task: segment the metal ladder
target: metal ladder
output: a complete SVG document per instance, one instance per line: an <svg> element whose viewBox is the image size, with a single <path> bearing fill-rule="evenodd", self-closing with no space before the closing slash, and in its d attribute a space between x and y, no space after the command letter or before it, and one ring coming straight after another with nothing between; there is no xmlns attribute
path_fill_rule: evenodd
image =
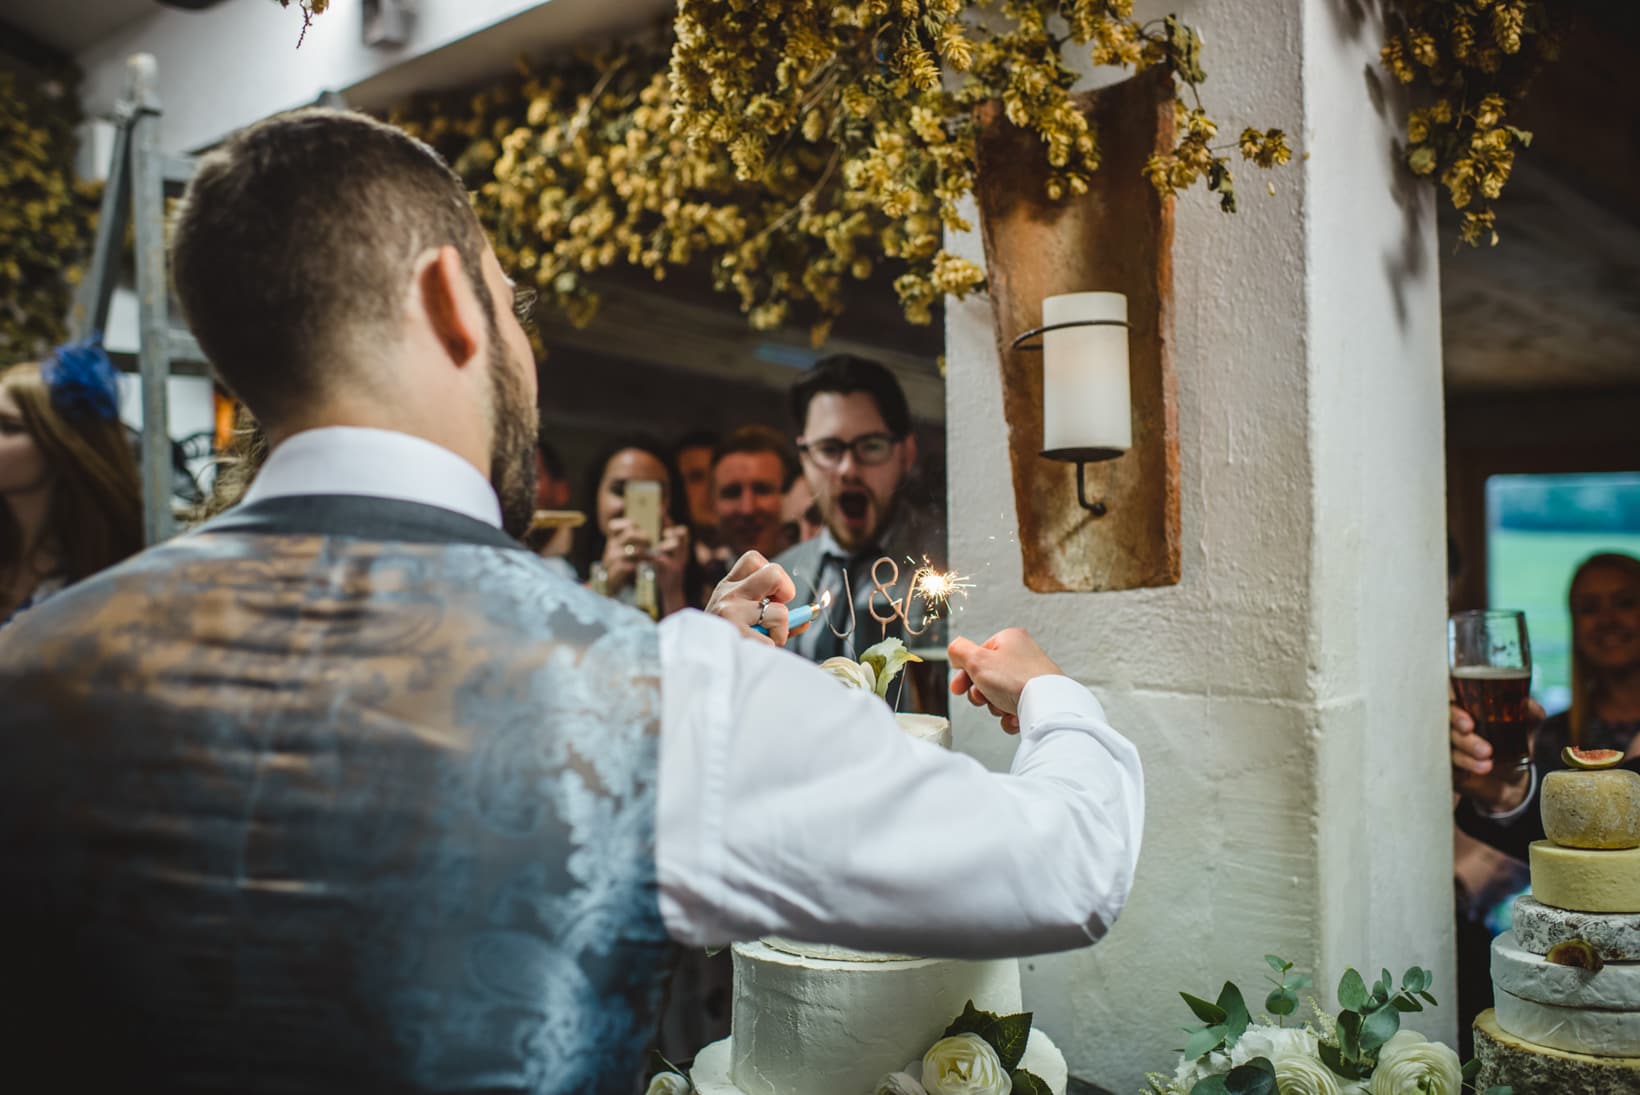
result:
<svg viewBox="0 0 1640 1095"><path fill-rule="evenodd" d="M194 337L170 325L164 229L165 196L179 194L196 171L194 159L163 154L160 143L157 65L151 54L136 54L129 59L126 90L115 110L112 160L102 202L90 267L78 290L71 327L77 339L105 330L119 274L128 216L134 232L135 278L140 330L139 359L142 411L141 462L145 541L151 545L174 534L175 520L171 504L173 465L167 384L175 362L206 363Z"/></svg>

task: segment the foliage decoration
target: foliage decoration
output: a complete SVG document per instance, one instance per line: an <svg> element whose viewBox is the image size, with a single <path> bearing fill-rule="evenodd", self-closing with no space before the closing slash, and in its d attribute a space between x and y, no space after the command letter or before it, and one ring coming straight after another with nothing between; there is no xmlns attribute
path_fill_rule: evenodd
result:
<svg viewBox="0 0 1640 1095"><path fill-rule="evenodd" d="M0 364L39 359L65 338L71 293L90 245L100 187L75 178L74 165L77 147L74 129L81 117L74 89L78 74L65 70L42 78L25 70L0 67L0 143L7 151L0 159Z"/></svg>
<svg viewBox="0 0 1640 1095"><path fill-rule="evenodd" d="M314 17L326 11L329 6L330 0L295 0L303 14L303 27L297 43L298 49L302 43ZM278 0L282 8L288 8L293 0Z"/></svg>
<svg viewBox="0 0 1640 1095"><path fill-rule="evenodd" d="M599 303L589 277L619 264L649 271L657 280L708 255L747 246L773 248L775 232L765 230L783 208L781 187L763 191L737 182L727 156L696 155L672 131L672 104L666 76L667 42L636 39L534 66L521 62L510 76L473 94L421 97L394 115L393 120L440 151L466 182L503 265L530 282L576 326L590 322ZM754 324L771 327L780 319L750 308Z"/></svg>
<svg viewBox="0 0 1640 1095"><path fill-rule="evenodd" d="M1215 1003L1183 992L1181 996L1202 1025L1184 1030L1189 1036L1174 1074L1149 1073L1145 1095L1272 1095L1288 1090L1344 1095L1457 1095L1462 1091L1473 1091L1478 1062L1461 1068L1455 1051L1402 1028L1402 1016L1436 1005L1430 971L1413 965L1403 975L1398 989L1388 969L1370 987L1353 967L1346 970L1336 991L1340 1012L1331 1016L1311 998L1312 1021L1290 1026L1286 1020L1298 1009L1299 993L1311 985L1309 976L1294 973L1294 963L1275 955L1266 955L1272 989L1264 1003L1273 1019L1253 1020L1238 986L1226 981ZM1510 1095L1510 1088L1497 1086L1477 1095Z"/></svg>
<svg viewBox="0 0 1640 1095"><path fill-rule="evenodd" d="M1062 55L1069 44L1085 47L1092 62L1138 68L1167 64L1192 95L1202 79L1200 38L1173 18L1142 26L1131 19L1131 0L874 0L770 5L744 0L682 0L671 37L622 43L539 66L524 65L502 82L471 95L421 98L394 119L444 152L467 182L504 263L526 275L576 324L590 321L598 300L589 278L616 265L641 268L661 279L669 268L707 262L717 288L735 293L754 328L807 319L818 343L846 304L848 287L887 265L908 320L928 324L936 301L983 286L984 271L943 248L944 230L969 227L959 208L975 183L975 105L990 98L1002 101L1010 121L1040 135L1052 200L1084 193L1099 163L1097 137L1070 96L1078 77ZM1180 136L1176 149L1147 166L1147 175L1166 194L1205 180L1227 211L1234 208L1231 152L1267 167L1286 162L1291 155L1281 130L1248 130L1232 145L1213 145L1217 128L1198 103L1179 106Z"/></svg>
<svg viewBox="0 0 1640 1095"><path fill-rule="evenodd" d="M750 183L785 178L820 152L827 166L790 214L829 273L881 254L905 268L894 284L909 320L926 324L932 304L945 294L961 296L983 284L981 269L943 249L943 229L967 229L960 203L974 190L976 105L999 100L1009 121L1038 135L1049 167L1044 186L1051 201L1085 193L1099 162L1098 136L1071 97L1079 76L1067 60L1067 47L1084 48L1091 63L1138 70L1165 64L1188 92L1192 105L1178 105L1179 139L1173 152L1153 158L1145 171L1160 192L1170 194L1205 179L1227 212L1235 208L1229 148L1264 167L1285 163L1291 154L1282 131L1246 129L1234 146L1214 146L1217 126L1202 108L1196 89L1204 79L1201 38L1174 17L1141 26L1132 16L1132 0L801 0L773 5L751 0L680 0L671 69L677 128L698 150L727 149L739 178ZM776 306L789 295L772 283L779 274L739 262L730 275L743 295ZM825 311L830 292L815 293Z"/></svg>
<svg viewBox="0 0 1640 1095"><path fill-rule="evenodd" d="M1396 79L1423 92L1428 102L1408 112L1406 163L1415 174L1438 179L1461 218L1460 237L1470 245L1498 241L1493 201L1499 197L1511 173L1517 151L1530 145L1533 134L1512 124L1534 72L1557 53L1551 15L1565 6L1563 0L1399 0L1388 12L1389 37L1382 51L1383 63Z"/></svg>

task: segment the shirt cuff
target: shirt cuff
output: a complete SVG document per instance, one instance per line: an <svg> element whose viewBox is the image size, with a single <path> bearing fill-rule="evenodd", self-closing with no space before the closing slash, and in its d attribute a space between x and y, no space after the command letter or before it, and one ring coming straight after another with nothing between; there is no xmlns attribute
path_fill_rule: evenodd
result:
<svg viewBox="0 0 1640 1095"><path fill-rule="evenodd" d="M1022 691L1018 711L1022 735L1029 737L1035 729L1049 727L1067 720L1105 722L1103 708L1086 687L1068 677L1060 675L1044 675L1031 679Z"/></svg>
<svg viewBox="0 0 1640 1095"><path fill-rule="evenodd" d="M1497 812L1493 812L1481 809L1479 805L1472 803L1477 815L1500 824L1509 824L1521 817L1535 801L1539 777L1537 766L1533 763L1529 763L1530 780L1525 795L1520 804L1508 810Z"/></svg>

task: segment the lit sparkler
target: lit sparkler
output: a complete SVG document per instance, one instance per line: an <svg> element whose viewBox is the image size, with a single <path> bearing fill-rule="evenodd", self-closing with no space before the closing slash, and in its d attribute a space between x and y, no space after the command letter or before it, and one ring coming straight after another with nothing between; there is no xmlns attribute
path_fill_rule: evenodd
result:
<svg viewBox="0 0 1640 1095"><path fill-rule="evenodd" d="M955 596L965 597L974 584L968 576L960 575L953 571L940 571L933 567L925 555L922 565L914 571L912 579L912 593L922 599L926 619L932 621L949 612L951 598Z"/></svg>

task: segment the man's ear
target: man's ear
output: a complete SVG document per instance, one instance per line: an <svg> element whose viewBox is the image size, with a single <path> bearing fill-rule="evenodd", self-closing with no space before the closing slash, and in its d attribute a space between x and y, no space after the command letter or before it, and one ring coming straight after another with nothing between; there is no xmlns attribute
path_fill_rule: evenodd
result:
<svg viewBox="0 0 1640 1095"><path fill-rule="evenodd" d="M421 266L417 281L417 293L432 331L454 364L461 366L472 360L480 351L485 326L481 306L468 279L459 253L453 245L439 247Z"/></svg>
<svg viewBox="0 0 1640 1095"><path fill-rule="evenodd" d="M915 464L917 456L917 444L915 432L909 432L903 440L903 469L905 473L909 474Z"/></svg>

